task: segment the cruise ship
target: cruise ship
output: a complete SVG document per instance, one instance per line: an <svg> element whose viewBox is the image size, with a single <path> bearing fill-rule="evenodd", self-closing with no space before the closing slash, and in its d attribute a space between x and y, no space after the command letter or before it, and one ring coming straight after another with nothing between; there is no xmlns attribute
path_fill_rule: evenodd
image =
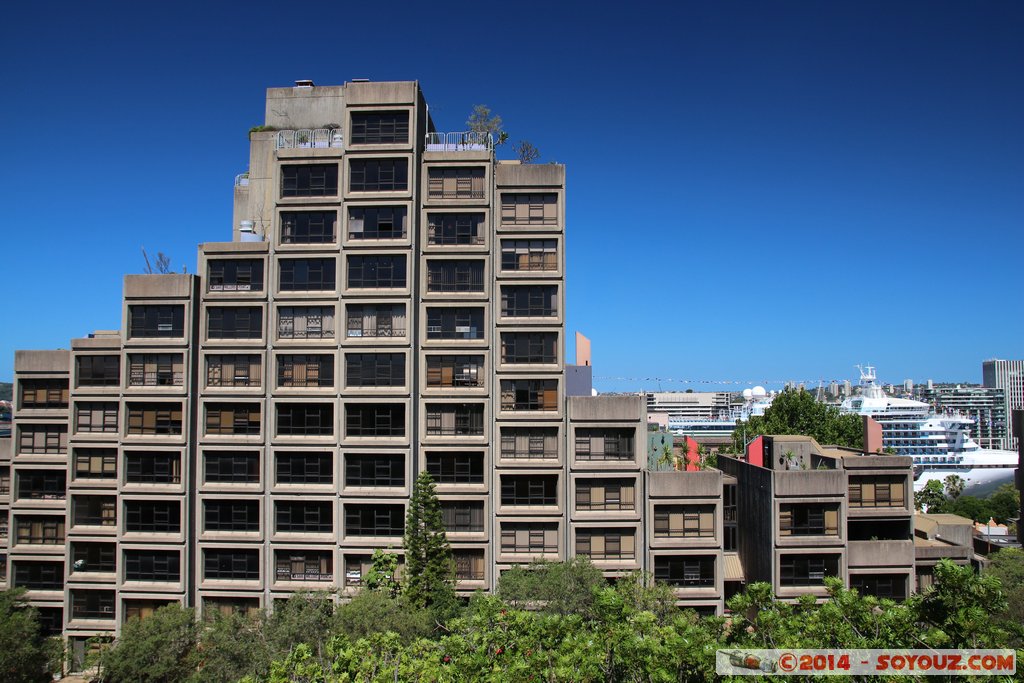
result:
<svg viewBox="0 0 1024 683"><path fill-rule="evenodd" d="M884 446L900 455L913 456L915 470L915 490L920 491L931 480L942 482L950 475L956 474L966 482L964 494L984 494L1004 483L1012 483L1018 463L1018 454L1008 450L983 449L968 435L973 419L960 416L932 414L930 406L925 402L888 396L877 380L874 366L858 366L861 373L860 394L845 399L840 407L841 412L867 415L879 422L882 428Z"/></svg>

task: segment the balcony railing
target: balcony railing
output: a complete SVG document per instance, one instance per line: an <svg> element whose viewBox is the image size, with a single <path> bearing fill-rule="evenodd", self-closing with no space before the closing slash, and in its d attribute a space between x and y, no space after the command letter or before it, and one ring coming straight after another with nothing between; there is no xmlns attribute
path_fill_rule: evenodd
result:
<svg viewBox="0 0 1024 683"><path fill-rule="evenodd" d="M307 148L343 148L343 142L342 133L340 129L319 128L315 129L283 130L278 132L276 139L276 149Z"/></svg>
<svg viewBox="0 0 1024 683"><path fill-rule="evenodd" d="M426 133L425 151L432 152L493 151L493 138L491 134L486 132L465 131L463 132L437 133Z"/></svg>

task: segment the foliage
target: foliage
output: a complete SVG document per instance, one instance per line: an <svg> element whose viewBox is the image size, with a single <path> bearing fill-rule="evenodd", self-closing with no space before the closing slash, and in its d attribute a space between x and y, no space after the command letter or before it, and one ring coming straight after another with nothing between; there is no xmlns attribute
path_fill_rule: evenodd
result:
<svg viewBox="0 0 1024 683"><path fill-rule="evenodd" d="M409 503L404 534L405 568L402 591L412 606L431 609L442 622L458 608L454 589L455 569L441 510L432 476L424 470L417 478Z"/></svg>
<svg viewBox="0 0 1024 683"><path fill-rule="evenodd" d="M466 123L469 130L476 133L491 133L495 145L501 145L508 141L508 134L503 129L503 123L500 116L492 113L488 105L476 104Z"/></svg>
<svg viewBox="0 0 1024 683"><path fill-rule="evenodd" d="M23 589L13 589L0 592L0 680L12 683L27 683L52 680L51 672L56 671L60 661L60 640L45 638L42 634L37 611L26 602Z"/></svg>
<svg viewBox="0 0 1024 683"><path fill-rule="evenodd" d="M363 590L349 602L338 607L332 621L331 633L341 634L353 640L369 637L375 633L394 632L406 640L429 636L434 627L434 620L430 611L413 606L403 596L393 597L384 592L371 590Z"/></svg>
<svg viewBox="0 0 1024 683"><path fill-rule="evenodd" d="M922 490L914 494L915 509L920 510L924 510L935 513L942 512L946 501L945 495L942 484L936 480L929 480L925 485Z"/></svg>
<svg viewBox="0 0 1024 683"><path fill-rule="evenodd" d="M194 683L233 683L247 676L262 680L267 676L272 658L263 639L265 621L262 615L252 616L242 613L225 614L214 612L213 617L205 624L200 637L198 670L193 677Z"/></svg>
<svg viewBox="0 0 1024 683"><path fill-rule="evenodd" d="M950 474L944 479L943 484L946 495L950 497L954 501L960 497L966 485L966 481L958 475L954 474Z"/></svg>
<svg viewBox="0 0 1024 683"><path fill-rule="evenodd" d="M1008 606L998 579L989 575L977 575L970 566L958 566L947 560L941 560L934 568L935 583L933 589L926 593L920 602L920 619L937 629L930 640L935 647L972 648L998 647L1007 644L1009 634L989 616L1004 612Z"/></svg>
<svg viewBox="0 0 1024 683"><path fill-rule="evenodd" d="M531 143L525 140L521 140L512 147L517 159L522 163L528 164L537 160L541 155L540 151Z"/></svg>
<svg viewBox="0 0 1024 683"><path fill-rule="evenodd" d="M499 579L497 594L515 607L528 607L538 609L546 613L563 615L574 614L587 618L593 617L595 592L606 587L607 583L600 569L596 568L587 557L577 556L566 562L537 561L526 567L516 566L504 572Z"/></svg>
<svg viewBox="0 0 1024 683"><path fill-rule="evenodd" d="M995 616L1003 626L1015 632L1015 644L1020 647L1024 633L1024 550L1017 548L1004 548L990 556L990 563L986 570L986 574L1000 580L1001 588L1007 602L1006 610Z"/></svg>
<svg viewBox="0 0 1024 683"><path fill-rule="evenodd" d="M267 619L264 628L264 640L267 648L273 658L283 657L298 643L304 643L310 646L314 656L321 660L325 655L334 609L332 596L325 592L300 592L292 595L286 600L275 604L273 611Z"/></svg>
<svg viewBox="0 0 1024 683"><path fill-rule="evenodd" d="M863 435L861 417L855 414L841 414L838 408L816 401L811 393L801 390L786 390L778 394L762 416L752 416L746 421L739 421L733 435L733 452L744 452L745 442L759 435L804 435L813 437L819 444L844 446L855 448L863 448Z"/></svg>
<svg viewBox="0 0 1024 683"><path fill-rule="evenodd" d="M193 610L174 604L158 608L151 616L144 619L132 618L123 625L120 637L104 656L103 683L174 683L186 681L194 674L200 658L197 648L199 629Z"/></svg>
<svg viewBox="0 0 1024 683"><path fill-rule="evenodd" d="M253 133L269 131L275 131L279 129L275 126L267 125L255 125L249 129L250 140Z"/></svg>
<svg viewBox="0 0 1024 683"><path fill-rule="evenodd" d="M365 578L366 587L370 590L380 592L392 597L397 596L400 592L401 588L396 578L399 564L397 554L384 552L380 549L376 549L373 554L371 567Z"/></svg>

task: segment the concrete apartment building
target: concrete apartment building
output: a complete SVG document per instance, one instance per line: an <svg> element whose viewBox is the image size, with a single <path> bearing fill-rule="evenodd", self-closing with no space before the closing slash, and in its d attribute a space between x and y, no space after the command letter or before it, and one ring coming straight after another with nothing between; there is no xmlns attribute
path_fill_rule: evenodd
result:
<svg viewBox="0 0 1024 683"><path fill-rule="evenodd" d="M1009 360L994 359L982 361L983 387L1002 389L1004 405L1003 411L1006 416L1010 416L1014 410L1024 410L1024 360ZM1011 450L1016 450L1018 437L1011 433L1007 437L1004 447Z"/></svg>
<svg viewBox="0 0 1024 683"><path fill-rule="evenodd" d="M488 135L436 132L417 82L354 82L326 88L303 82L267 91L266 130L251 133L249 170L235 179L232 241L200 244L197 274L126 275L120 329L70 341L70 350L17 352L13 437L0 440L0 586L24 586L50 631L64 634L79 658L89 637L115 634L126 619L176 601L204 612L260 610L298 590L331 590L343 599L359 589L375 548L401 552L406 506L417 473L428 470L434 478L455 557L458 591L493 590L503 569L533 561L588 556L610 579L640 569L673 586L680 605L716 614L745 581L769 580L784 597L817 591L826 572L878 594L906 595L912 570L910 459L842 452L789 436L748 462L721 457L719 470L655 471L648 461L647 410L643 396L588 396L589 352L584 349L575 389L567 389L565 346L565 171L561 165L496 161ZM789 449L809 471L773 465Z"/></svg>

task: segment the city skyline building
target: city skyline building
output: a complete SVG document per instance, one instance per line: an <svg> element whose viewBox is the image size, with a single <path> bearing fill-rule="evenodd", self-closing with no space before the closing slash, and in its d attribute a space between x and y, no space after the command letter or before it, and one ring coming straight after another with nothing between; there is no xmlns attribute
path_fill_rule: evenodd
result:
<svg viewBox="0 0 1024 683"><path fill-rule="evenodd" d="M1004 394L1004 416L1010 416L1013 410L1019 410L1024 409L1024 360L1013 360L991 359L982 362L983 387L1002 389ZM1016 449L1018 439L1011 433L1008 439L1006 448Z"/></svg>

